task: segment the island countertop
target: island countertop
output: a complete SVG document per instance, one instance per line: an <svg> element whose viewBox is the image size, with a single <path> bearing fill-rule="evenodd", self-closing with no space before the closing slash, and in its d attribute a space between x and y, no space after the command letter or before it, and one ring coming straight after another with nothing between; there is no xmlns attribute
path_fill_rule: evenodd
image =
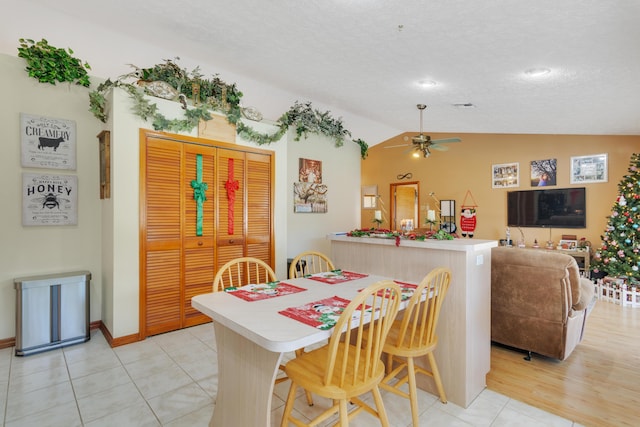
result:
<svg viewBox="0 0 640 427"><path fill-rule="evenodd" d="M440 240L436 239L414 240L402 237L399 246L406 247L469 252L475 251L481 249L489 249L498 245L497 240L468 239L462 238L455 238L452 240ZM354 242L358 242L376 245L383 245L396 246L396 239L383 237L352 237L342 233L327 234L327 239L334 241Z"/></svg>
<svg viewBox="0 0 640 427"><path fill-rule="evenodd" d="M375 237L352 237L339 232L327 236L331 244L331 256L335 267L351 271L361 271L416 283L421 281L434 267L447 267L452 271L451 285L444 301L437 329L439 341L435 355L448 401L467 408L486 386L486 376L490 369L491 331L490 315L491 305L491 248L498 246L498 241L463 238L448 240L426 239L422 241L401 238L397 247L395 238ZM436 393L432 382L420 375L417 382L419 387ZM418 364L428 364L423 359Z"/></svg>

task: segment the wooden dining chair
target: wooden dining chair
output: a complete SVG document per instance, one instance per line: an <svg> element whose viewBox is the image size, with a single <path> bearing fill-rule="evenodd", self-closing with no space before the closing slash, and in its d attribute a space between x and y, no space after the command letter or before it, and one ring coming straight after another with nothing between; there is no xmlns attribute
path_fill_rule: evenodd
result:
<svg viewBox="0 0 640 427"><path fill-rule="evenodd" d="M220 268L214 277L213 286L213 292L224 291L225 288L243 286L249 284L257 284L277 281L276 275L272 268L265 262L257 258L251 257L241 257L229 261Z"/></svg>
<svg viewBox="0 0 640 427"><path fill-rule="evenodd" d="M335 270L335 266L329 257L320 252L314 251L306 251L299 254L292 260L289 270L289 278L298 278L313 274L332 271Z"/></svg>
<svg viewBox="0 0 640 427"><path fill-rule="evenodd" d="M402 318L395 321L392 326L384 345L383 352L387 354L387 374L381 384L382 388L409 399L411 408L413 426L418 427L418 416L416 374L420 373L433 377L441 402L447 403L446 397L433 352L437 346L438 340L436 329L443 301L447 293L451 279L451 271L447 268L440 267L431 270L418 286L408 302ZM415 359L426 355L431 369L430 371L415 365ZM409 382L408 394L399 388ZM406 367L405 375L393 382ZM394 362L399 364L392 369Z"/></svg>
<svg viewBox="0 0 640 427"><path fill-rule="evenodd" d="M351 301L338 318L328 343L324 346L305 353L287 363L285 371L291 381L281 426L286 427L291 422L299 426L306 425L315 426L338 412L341 426L346 427L350 419L364 410L379 418L383 426L389 425L378 385L385 375L385 370L381 355L386 336L397 314L401 297L401 289L394 281L385 280L366 287ZM298 386L332 400L332 406L324 411L308 424L293 417L292 412ZM372 392L375 404L375 409L364 402L358 397L368 392ZM349 401L358 407L348 414Z"/></svg>
<svg viewBox="0 0 640 427"><path fill-rule="evenodd" d="M292 259L289 270L289 278L298 278L318 273L329 272L335 270L335 266L329 257L322 253L317 251L304 251ZM305 389L306 396L309 406L313 406L313 399L311 393ZM295 351L296 357L297 357L304 353L304 347Z"/></svg>

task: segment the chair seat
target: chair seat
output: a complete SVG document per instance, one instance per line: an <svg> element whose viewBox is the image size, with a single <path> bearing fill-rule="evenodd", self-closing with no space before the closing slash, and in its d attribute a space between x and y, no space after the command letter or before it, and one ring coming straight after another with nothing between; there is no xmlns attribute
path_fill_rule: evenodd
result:
<svg viewBox="0 0 640 427"><path fill-rule="evenodd" d="M308 391L330 399L348 399L365 393L382 380L385 368L383 363L380 363L376 372L369 380L360 382L355 386L345 384L343 388L338 387L339 381L338 376L339 372L335 372L332 384L328 386L324 386L324 377L326 370L326 363L328 358L329 346L324 346L315 350L303 354L288 362L285 366L285 372L289 378L296 382L305 384L305 389ZM353 373L353 368L356 364L353 356L355 352L350 350L347 365L348 366L347 373ZM345 344L341 342L336 358L339 360L344 352L343 348ZM361 370L366 363L363 356L359 364Z"/></svg>
<svg viewBox="0 0 640 427"><path fill-rule="evenodd" d="M398 337L401 330L400 325L401 327L402 320L396 320L389 331L383 350L384 353L391 353L398 356L405 357L417 357L425 355L435 350L438 343L438 337L436 336L430 345L411 345L410 341L411 337L410 334L406 334L403 341L400 345L397 345Z"/></svg>

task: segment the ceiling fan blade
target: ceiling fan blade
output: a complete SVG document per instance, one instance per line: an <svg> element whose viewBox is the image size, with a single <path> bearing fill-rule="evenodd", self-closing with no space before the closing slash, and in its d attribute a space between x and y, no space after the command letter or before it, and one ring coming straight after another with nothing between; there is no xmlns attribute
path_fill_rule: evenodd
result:
<svg viewBox="0 0 640 427"><path fill-rule="evenodd" d="M400 144L398 145L386 146L382 148L390 148L405 147L413 144Z"/></svg>
<svg viewBox="0 0 640 427"><path fill-rule="evenodd" d="M449 147L436 144L433 144L429 146L429 149L431 149L439 151L445 151L449 150Z"/></svg>
<svg viewBox="0 0 640 427"><path fill-rule="evenodd" d="M452 137L454 138L449 138L433 140L431 142L435 144L446 143L461 142L461 139L456 137Z"/></svg>
<svg viewBox="0 0 640 427"><path fill-rule="evenodd" d="M415 146L411 146L413 147L408 148L404 150L403 149L403 154L404 154L414 151L418 150L419 152L419 147Z"/></svg>

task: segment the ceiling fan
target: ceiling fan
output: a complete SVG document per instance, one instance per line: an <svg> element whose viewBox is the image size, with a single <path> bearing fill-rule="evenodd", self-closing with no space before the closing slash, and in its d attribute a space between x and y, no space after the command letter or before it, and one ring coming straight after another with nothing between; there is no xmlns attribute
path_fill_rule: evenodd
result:
<svg viewBox="0 0 640 427"><path fill-rule="evenodd" d="M420 112L420 133L417 135L411 138L412 144L404 144L385 147L386 148L392 148L404 146L413 146L412 149L415 150L414 156L418 158L421 152L424 158L429 157L431 153L430 150L447 151L448 147L440 144L459 142L462 140L456 137L452 138L440 139L432 140L430 136L423 133L422 125L423 123L423 112L426 107L426 104L416 104Z"/></svg>

